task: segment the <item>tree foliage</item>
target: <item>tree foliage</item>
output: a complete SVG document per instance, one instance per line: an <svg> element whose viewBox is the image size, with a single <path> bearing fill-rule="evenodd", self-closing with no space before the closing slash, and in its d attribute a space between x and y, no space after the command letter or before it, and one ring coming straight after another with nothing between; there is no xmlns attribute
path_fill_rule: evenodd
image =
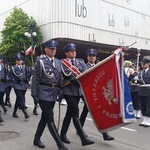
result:
<svg viewBox="0 0 150 150"><path fill-rule="evenodd" d="M2 40L0 44L0 54L7 58L8 62L9 61L13 60L13 56L14 58L18 52L19 54L19 52L23 55L24 55L24 51L31 45L31 38L26 37L24 34L26 32L31 32L30 28L32 23L36 24L33 30L34 31L37 33L37 36L33 37L32 44L34 45L32 46L37 45L37 47L42 37L41 34L40 29L37 25L35 19L34 21L33 17L29 17L21 8L17 8L15 7L8 18L7 17L4 23L4 27L2 31L1 32L2 36Z"/></svg>

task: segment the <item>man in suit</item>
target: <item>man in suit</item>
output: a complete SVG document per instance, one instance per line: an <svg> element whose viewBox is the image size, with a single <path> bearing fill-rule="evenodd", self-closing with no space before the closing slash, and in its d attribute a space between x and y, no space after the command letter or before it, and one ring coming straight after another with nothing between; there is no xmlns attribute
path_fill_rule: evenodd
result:
<svg viewBox="0 0 150 150"><path fill-rule="evenodd" d="M26 120L27 118L28 120L29 116L27 112L27 108L25 102L25 96L28 85L27 73L26 70L25 66L22 66L23 57L19 54L18 54L15 59L16 61L16 65L15 65L11 67L10 76L10 80L13 81L13 86L16 96L16 100L14 108L13 115L11 115L15 118L18 118L17 111L18 108L21 109L24 114Z"/></svg>
<svg viewBox="0 0 150 150"><path fill-rule="evenodd" d="M42 58L37 59L35 66L35 75L37 86L36 85L37 88L35 94L31 95L34 96L39 102L40 107L42 111L42 113L41 118L36 131L34 138L33 144L41 148L44 148L45 146L40 140L41 137L47 123L47 125L49 130L57 145L59 149L60 150L68 150L64 145L60 138L54 122L54 114L53 109L58 95L60 100L61 99L62 93L61 89L62 85L61 63L57 58L55 58L57 42L58 41L52 40L49 41L45 43L45 48L46 56Z"/></svg>
<svg viewBox="0 0 150 150"><path fill-rule="evenodd" d="M140 97L141 101L141 112L143 116L143 120L141 124L139 124L139 126L150 127L150 68L149 70L150 59L148 58L143 58L143 61L142 66L143 70L141 74L140 80L140 84L141 84L139 87L139 93L138 93Z"/></svg>
<svg viewBox="0 0 150 150"><path fill-rule="evenodd" d="M96 49L91 49L93 48L89 49L86 51L87 57L88 62L87 62L86 66L87 64L87 69L91 68L91 67L95 66L98 53ZM82 97L83 101L84 101L84 105L83 110L81 113L80 118L81 125L84 126L85 120L87 116L88 112L89 112L85 102L84 97ZM103 137L103 138L106 142L107 139L107 141L114 140L114 138L108 135L110 134L107 133L102 133Z"/></svg>
<svg viewBox="0 0 150 150"><path fill-rule="evenodd" d="M62 141L69 144L70 142L66 135L71 121L71 117L73 119L73 123L75 127L75 128L79 134L82 144L82 146L87 145L94 144L94 142L88 138L83 129L80 122L79 115L79 109L78 104L80 100L80 98L82 94L81 89L78 82L75 80L76 74L70 70L72 67L71 68L65 67L67 66L63 64L62 71L63 73L64 83L70 82L70 84L66 86L64 86L63 91L63 96L67 103L67 109L63 122L61 132L61 137ZM65 51L66 58L65 60L71 65L75 67L78 71L83 72L87 69L86 66L86 65L82 59L76 58L76 47L74 43L68 43L63 49L64 53Z"/></svg>

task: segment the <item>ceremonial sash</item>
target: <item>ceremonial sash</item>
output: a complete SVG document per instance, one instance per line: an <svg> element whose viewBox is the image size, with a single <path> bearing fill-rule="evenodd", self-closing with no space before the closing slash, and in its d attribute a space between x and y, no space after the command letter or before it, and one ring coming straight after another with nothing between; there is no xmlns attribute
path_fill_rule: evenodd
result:
<svg viewBox="0 0 150 150"><path fill-rule="evenodd" d="M64 58L61 62L71 71L77 76L81 74L81 73L76 67L71 64L65 59Z"/></svg>

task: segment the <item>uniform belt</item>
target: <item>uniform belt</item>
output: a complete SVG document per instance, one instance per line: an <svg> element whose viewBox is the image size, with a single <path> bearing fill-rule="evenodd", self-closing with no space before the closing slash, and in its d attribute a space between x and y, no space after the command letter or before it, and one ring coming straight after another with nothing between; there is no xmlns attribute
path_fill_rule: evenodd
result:
<svg viewBox="0 0 150 150"><path fill-rule="evenodd" d="M142 84L144 85L140 85L140 87L150 87L150 84Z"/></svg>
<svg viewBox="0 0 150 150"><path fill-rule="evenodd" d="M40 82L40 86L41 85L47 86L53 88L57 88L59 86L56 84L46 83Z"/></svg>

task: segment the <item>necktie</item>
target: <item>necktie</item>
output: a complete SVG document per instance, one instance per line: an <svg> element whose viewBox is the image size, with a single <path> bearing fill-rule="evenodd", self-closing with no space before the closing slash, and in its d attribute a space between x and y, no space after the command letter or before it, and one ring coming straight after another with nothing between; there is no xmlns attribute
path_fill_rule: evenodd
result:
<svg viewBox="0 0 150 150"><path fill-rule="evenodd" d="M71 60L72 65L74 66L75 64L74 65L74 60Z"/></svg>
<svg viewBox="0 0 150 150"><path fill-rule="evenodd" d="M55 60L51 59L51 63L54 68L54 61Z"/></svg>

